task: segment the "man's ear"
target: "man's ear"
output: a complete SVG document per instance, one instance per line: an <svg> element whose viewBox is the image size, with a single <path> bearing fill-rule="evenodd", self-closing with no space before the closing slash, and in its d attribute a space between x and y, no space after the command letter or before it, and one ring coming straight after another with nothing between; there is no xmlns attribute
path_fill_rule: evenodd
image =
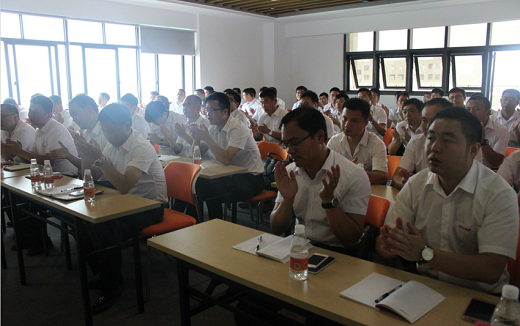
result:
<svg viewBox="0 0 520 326"><path fill-rule="evenodd" d="M164 111L162 115L164 118L168 118L168 111Z"/></svg>
<svg viewBox="0 0 520 326"><path fill-rule="evenodd" d="M325 136L325 132L324 131L320 129L321 130L318 130L314 137L318 140L323 140L323 142L326 142Z"/></svg>
<svg viewBox="0 0 520 326"><path fill-rule="evenodd" d="M130 130L132 126L132 123L130 121L126 121L124 125L123 124L123 129L126 131Z"/></svg>
<svg viewBox="0 0 520 326"><path fill-rule="evenodd" d="M469 155L473 158L477 155L481 148L481 144L477 142L470 145Z"/></svg>

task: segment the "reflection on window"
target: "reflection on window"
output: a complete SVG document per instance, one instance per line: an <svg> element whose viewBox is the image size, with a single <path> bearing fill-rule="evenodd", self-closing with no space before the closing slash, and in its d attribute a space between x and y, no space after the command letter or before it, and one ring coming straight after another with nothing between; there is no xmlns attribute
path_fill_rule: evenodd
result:
<svg viewBox="0 0 520 326"><path fill-rule="evenodd" d="M467 56L456 56L452 59L455 61L455 73L456 87L469 88L481 88L482 84L482 55L469 55Z"/></svg>
<svg viewBox="0 0 520 326"><path fill-rule="evenodd" d="M356 59L352 61L352 70L354 71L358 70L355 68L363 66L363 75L356 74L357 80L354 77L354 81L356 88L363 87L372 87L373 83L372 79L373 73L373 59Z"/></svg>
<svg viewBox="0 0 520 326"><path fill-rule="evenodd" d="M1 12L0 16L1 30L1 38L21 38L20 22L18 14L9 13Z"/></svg>
<svg viewBox="0 0 520 326"><path fill-rule="evenodd" d="M416 57L416 66L418 66L419 72L419 76L427 76L426 80L421 77L418 83L419 87L421 88L442 87L442 57L438 57ZM427 69L424 68L427 67Z"/></svg>
<svg viewBox="0 0 520 326"><path fill-rule="evenodd" d="M167 97L171 102L176 99L177 90L182 88L182 74L181 55L166 55L158 54L159 72L159 90L160 94Z"/></svg>
<svg viewBox="0 0 520 326"><path fill-rule="evenodd" d="M25 39L46 40L53 41L64 41L63 19L47 17L26 15L22 15L23 26L24 36Z"/></svg>
<svg viewBox="0 0 520 326"><path fill-rule="evenodd" d="M381 68L386 74L386 83L385 88L393 88L397 87L400 88L404 88L406 83L405 82L405 77L404 73L402 74L397 74L397 79L395 74L389 74L389 71L406 71L406 58L382 58L382 62Z"/></svg>
<svg viewBox="0 0 520 326"><path fill-rule="evenodd" d="M70 69L71 89L72 95L73 97L77 94L85 92L83 74L83 65L82 50L81 46L72 46L72 44L69 48Z"/></svg>
<svg viewBox="0 0 520 326"><path fill-rule="evenodd" d="M452 47L475 46L484 46L486 43L487 27L487 23L482 24L460 25L450 27L450 37L448 46Z"/></svg>
<svg viewBox="0 0 520 326"><path fill-rule="evenodd" d="M501 22L492 23L491 45L520 44L520 19L515 21Z"/></svg>
<svg viewBox="0 0 520 326"><path fill-rule="evenodd" d="M517 77L520 76L520 62L518 59L520 56L520 51L500 51L494 53L495 57L494 68L494 77L492 83L493 87L491 93L492 110L500 110L500 99L503 91L507 89L516 89L520 90L520 79Z"/></svg>
<svg viewBox="0 0 520 326"><path fill-rule="evenodd" d="M117 93L116 86L116 71L115 50L111 49L101 49L85 48L85 58L87 78L87 90L90 97L97 99L99 94L102 92L107 92L110 96L115 98Z"/></svg>
<svg viewBox="0 0 520 326"><path fill-rule="evenodd" d="M445 32L445 27L430 27L428 28L417 28L413 29L412 34L412 49L437 48L444 48Z"/></svg>
<svg viewBox="0 0 520 326"><path fill-rule="evenodd" d="M120 87L120 92L121 96L127 93L133 93L137 98L138 94L137 81L136 56L136 49L131 49L123 48L118 50L119 60Z"/></svg>
<svg viewBox="0 0 520 326"><path fill-rule="evenodd" d="M96 22L85 21L73 20L67 20L68 28L68 36L70 42L93 43L103 43L102 23Z"/></svg>
<svg viewBox="0 0 520 326"><path fill-rule="evenodd" d="M349 36L349 51L352 52L369 51L373 51L373 41L374 33L372 32L366 32L362 33L350 33Z"/></svg>
<svg viewBox="0 0 520 326"><path fill-rule="evenodd" d="M155 60L155 54L141 53L140 56L140 65L141 87L141 102L146 103L150 102L149 101L151 91L156 91L156 83Z"/></svg>
<svg viewBox="0 0 520 326"><path fill-rule="evenodd" d="M184 56L184 60L185 82L185 90L187 95L192 94L194 90L193 89L193 65L194 57L192 56Z"/></svg>
<svg viewBox="0 0 520 326"><path fill-rule="evenodd" d="M47 46L16 45L15 48L17 64L18 78L17 82L20 90L20 101L24 103L28 103L32 95L39 93L47 95L47 96L52 94L49 62L49 54Z"/></svg>
<svg viewBox="0 0 520 326"><path fill-rule="evenodd" d="M0 69L1 79L0 84L1 82L1 90L0 99L3 101L5 98L10 97L9 92L9 88L6 68L7 68L5 53L4 43L2 42L0 43L1 49L1 64Z"/></svg>
<svg viewBox="0 0 520 326"><path fill-rule="evenodd" d="M111 24L105 22L106 44L126 45L135 46L136 44L136 27L131 25Z"/></svg>
<svg viewBox="0 0 520 326"><path fill-rule="evenodd" d="M402 50L407 49L407 36L408 30L404 29L405 30L401 30L379 31L379 43L378 50Z"/></svg>

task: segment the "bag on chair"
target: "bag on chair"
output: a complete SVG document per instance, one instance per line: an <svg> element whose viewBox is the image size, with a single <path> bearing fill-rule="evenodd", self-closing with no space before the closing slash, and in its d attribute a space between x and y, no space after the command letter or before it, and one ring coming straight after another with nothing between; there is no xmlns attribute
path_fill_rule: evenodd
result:
<svg viewBox="0 0 520 326"><path fill-rule="evenodd" d="M269 152L267 156L263 161L264 167L263 177L264 185L264 189L269 190L276 191L278 190L270 185L275 181L274 173L275 169L276 162L283 162L286 166L289 162L282 159L280 155L276 153Z"/></svg>

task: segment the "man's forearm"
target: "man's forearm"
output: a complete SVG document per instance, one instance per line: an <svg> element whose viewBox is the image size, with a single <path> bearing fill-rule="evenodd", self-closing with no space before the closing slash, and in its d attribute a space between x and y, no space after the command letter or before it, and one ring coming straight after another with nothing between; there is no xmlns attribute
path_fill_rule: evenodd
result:
<svg viewBox="0 0 520 326"><path fill-rule="evenodd" d="M43 165L45 160L51 160L51 164L54 160L49 154L42 155L29 152L22 149L23 150L20 150L13 154L15 154L20 158L30 163L31 159L36 159L38 164Z"/></svg>
<svg viewBox="0 0 520 326"><path fill-rule="evenodd" d="M389 145L388 148L388 154L391 155L395 155L399 149L402 143L401 142L394 139Z"/></svg>
<svg viewBox="0 0 520 326"><path fill-rule="evenodd" d="M372 124L378 133L382 136L384 136L386 133L386 125L384 124L380 124L374 121Z"/></svg>
<svg viewBox="0 0 520 326"><path fill-rule="evenodd" d="M227 151L223 149L211 138L203 140L207 145L214 155L221 163L225 165L229 165L231 162L233 158L229 155Z"/></svg>
<svg viewBox="0 0 520 326"><path fill-rule="evenodd" d="M283 199L285 200L277 206L272 212L270 216L271 229L274 234L278 235L283 234L286 230L290 228L292 222L293 214L293 204L294 200Z"/></svg>
<svg viewBox="0 0 520 326"><path fill-rule="evenodd" d="M128 193L132 187L127 184L126 176L117 171L106 159L100 167L101 172L110 183L118 190L123 194Z"/></svg>
<svg viewBox="0 0 520 326"><path fill-rule="evenodd" d="M501 165L504 158L504 155L498 153L493 150L491 146L487 145L485 146L481 146L482 152L484 158L491 166L492 167L497 167Z"/></svg>
<svg viewBox="0 0 520 326"><path fill-rule="evenodd" d="M368 177L371 184L386 184L387 182L388 174L382 171L364 171L366 172Z"/></svg>
<svg viewBox="0 0 520 326"><path fill-rule="evenodd" d="M350 214L344 212L339 204L336 208L325 209L326 214L331 228L334 234L341 242L345 248L350 247L358 242L363 232L363 227L358 224ZM364 225L364 219L361 224Z"/></svg>
<svg viewBox="0 0 520 326"><path fill-rule="evenodd" d="M394 187L399 190L403 188L404 186L403 180L403 176L401 174L400 170L404 170L402 168L398 167L394 173L392 180L391 186Z"/></svg>

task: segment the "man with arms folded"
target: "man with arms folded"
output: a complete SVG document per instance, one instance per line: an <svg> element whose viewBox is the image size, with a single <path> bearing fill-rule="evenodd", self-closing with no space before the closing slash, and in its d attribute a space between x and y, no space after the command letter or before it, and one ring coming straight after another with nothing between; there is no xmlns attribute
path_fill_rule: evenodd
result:
<svg viewBox="0 0 520 326"><path fill-rule="evenodd" d="M370 114L369 119L370 124L367 126L367 130L374 133L376 135L382 140L384 135L386 134L386 128L387 116L383 109L375 106L371 106L371 110ZM358 98L359 98L365 101L370 105L372 105L372 92L367 88L360 88L358 91Z"/></svg>
<svg viewBox="0 0 520 326"><path fill-rule="evenodd" d="M224 93L228 96L228 97L230 101L230 111L231 109L230 117L236 118L237 119L241 121L247 126L249 126L249 122L247 117L246 116L242 111L238 109L238 106L241 102L240 94L232 90Z"/></svg>
<svg viewBox="0 0 520 326"><path fill-rule="evenodd" d="M6 143L7 140L18 142L20 142L23 150L28 151L35 140L35 131L33 127L20 119L18 109L13 104L1 104L1 126L2 134L1 155L3 160L12 160L20 162L22 160L7 150Z"/></svg>
<svg viewBox="0 0 520 326"><path fill-rule="evenodd" d="M204 125L190 127L191 134L194 140L193 146L199 146L202 154L209 150L218 161L225 165L232 165L244 167L248 169L247 173L236 174L222 179L217 183L210 180L199 178L196 184L196 192L199 199L207 202L209 219L222 218L222 204L229 198L233 201L244 201L257 195L263 190L263 179L262 174L264 169L258 148L249 129L240 121L229 116L230 107L229 98L225 93L216 92L207 97L205 101L205 111L211 125L209 129ZM230 196L222 196L227 193Z"/></svg>
<svg viewBox="0 0 520 326"><path fill-rule="evenodd" d="M423 170L428 168L425 150L426 134L423 133L412 137L394 174L392 181L392 186L398 189L401 189L411 176ZM441 98L431 100L425 103L421 113L422 115L421 130L427 130L429 124L437 112L445 108L453 107L453 104L445 99Z"/></svg>
<svg viewBox="0 0 520 326"><path fill-rule="evenodd" d="M509 279L506 266L509 259L515 259L518 234L518 210L515 191L498 175L474 159L480 149L482 128L479 120L466 110L461 108L451 108L437 113L429 127L427 134L426 149L429 170L422 171L409 180L398 196L377 241L376 249L383 258L388 259L398 256L417 263L419 273L447 282L485 292L498 294Z"/></svg>
<svg viewBox="0 0 520 326"><path fill-rule="evenodd" d="M366 130L370 113L370 105L363 100L354 98L347 101L342 116L343 132L332 137L328 143L328 148L332 149L358 165L362 164L364 169L367 174L371 184L386 184L388 175L387 161L385 144L375 135Z"/></svg>
<svg viewBox="0 0 520 326"><path fill-rule="evenodd" d="M456 87L450 90L448 94L448 100L453 103L455 107L465 107L466 93L465 89L460 88Z"/></svg>
<svg viewBox="0 0 520 326"><path fill-rule="evenodd" d="M296 103L294 103L292 108L291 111L294 110L299 107L301 100L301 95L308 89L304 86L298 86L296 89L296 99L297 99Z"/></svg>
<svg viewBox="0 0 520 326"><path fill-rule="evenodd" d="M148 136L151 143L160 145L160 152L158 153L173 155L176 153L173 148L177 142L178 135L174 129L176 124L183 124L187 121L185 117L168 109L162 102L157 101L153 101L146 106L145 113L145 121L152 124L152 129Z"/></svg>
<svg viewBox="0 0 520 326"><path fill-rule="evenodd" d="M367 176L360 168L338 153L327 148L325 140L327 139L325 122L323 115L309 107L304 106L287 114L282 120L282 141L294 162L285 168L282 163L278 162L275 171L275 177L279 191L275 206L270 218L273 234L282 234L291 227L293 215L298 219L298 224L305 224L307 237L321 247L343 253L355 254L354 248L363 233L364 222L370 195L370 183Z"/></svg>
<svg viewBox="0 0 520 326"><path fill-rule="evenodd" d="M280 124L282 119L288 112L278 107L276 93L272 88L267 88L260 93L260 101L265 112L261 115L258 121L258 128L253 128L253 132L255 135L255 139L259 139L261 140L264 135L266 142L279 142L281 138Z"/></svg>
<svg viewBox="0 0 520 326"><path fill-rule="evenodd" d="M310 90L306 90L301 96L300 105L304 105L315 109L319 112L318 108L318 104L319 100L317 94ZM326 128L327 134L326 143L334 134L334 124L331 118L322 113L325 119L326 123Z"/></svg>
<svg viewBox="0 0 520 326"><path fill-rule="evenodd" d="M94 180L106 180L123 194L131 194L157 201L163 204L167 204L166 183L164 172L153 147L141 134L132 129L132 118L128 110L120 104L114 103L106 106L99 114L98 120L108 143L103 150L94 142L90 143L83 140L78 141L78 147L82 161L82 170L91 169ZM97 287L102 291L92 307L92 313L97 314L110 308L120 295L120 287L122 283L121 264L121 250L114 250L88 257L87 261L95 275L99 274L99 279L91 283L91 287ZM91 240L86 229L82 230L85 237L85 249L87 253L92 252L96 248L106 248L117 244L120 236L127 239L147 227L161 222L164 214L163 206L151 211L126 216L118 219L116 223L121 223L127 227L118 228L122 234L116 234L114 226L111 222L100 223L91 225L97 237Z"/></svg>
<svg viewBox="0 0 520 326"><path fill-rule="evenodd" d="M495 120L504 126L508 129L510 134L509 139L508 147L520 148L520 131L519 127L520 121L520 113L518 110L514 110L518 107L520 100L520 92L515 89L506 89L502 94L502 96L500 100L501 108L494 116L494 120Z"/></svg>
<svg viewBox="0 0 520 326"><path fill-rule="evenodd" d="M404 103L402 112L405 120L398 123L391 142L388 147L388 151L389 155L403 155L401 154L407 146L412 137L424 133L421 129L421 114L423 107L423 102L417 99L409 99Z"/></svg>
<svg viewBox="0 0 520 326"><path fill-rule="evenodd" d="M491 119L491 104L487 98L483 96L472 96L466 105L466 109L478 118L482 126L482 134L483 138L481 142L481 149L475 158L478 161L491 168L498 168L503 162L509 139L509 131L499 123Z"/></svg>
<svg viewBox="0 0 520 326"><path fill-rule="evenodd" d="M136 113L138 109L137 104L138 106L138 99L130 93L126 93L121 99L121 104L125 106L131 114L132 120L132 129L136 131L141 133L146 140L150 131L150 127L144 118ZM159 94L155 91L151 93L150 102L153 102ZM154 94L157 93L157 95Z"/></svg>

